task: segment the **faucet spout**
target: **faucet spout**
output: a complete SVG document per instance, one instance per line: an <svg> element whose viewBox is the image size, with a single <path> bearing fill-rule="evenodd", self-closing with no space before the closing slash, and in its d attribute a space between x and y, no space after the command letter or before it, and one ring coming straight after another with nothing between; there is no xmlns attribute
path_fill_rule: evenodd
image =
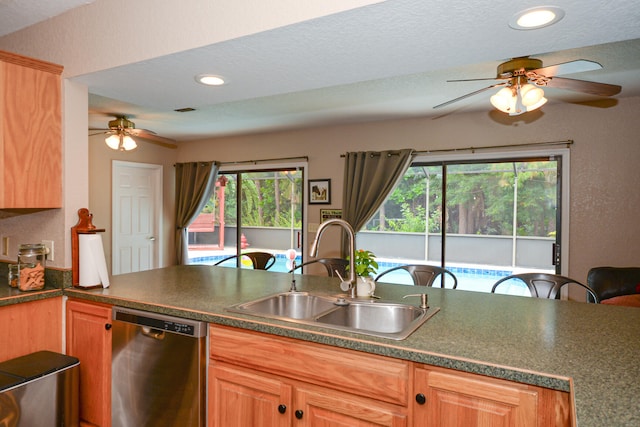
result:
<svg viewBox="0 0 640 427"><path fill-rule="evenodd" d="M310 250L310 255L316 257L318 253L319 245L322 235L325 229L332 225L337 225L343 228L347 232L349 240L349 276L348 280L342 279L341 288L345 291L351 289L351 297L355 298L357 296L356 285L357 280L355 266L355 232L352 226L345 220L337 218L332 218L321 223L317 231L315 239ZM343 285L349 286L345 290Z"/></svg>

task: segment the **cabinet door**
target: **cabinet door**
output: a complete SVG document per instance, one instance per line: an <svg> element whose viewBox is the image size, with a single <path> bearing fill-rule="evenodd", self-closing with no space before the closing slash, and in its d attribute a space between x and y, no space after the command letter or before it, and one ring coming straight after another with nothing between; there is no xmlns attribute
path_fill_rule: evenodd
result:
<svg viewBox="0 0 640 427"><path fill-rule="evenodd" d="M2 179L0 191L0 208L58 208L62 206L62 186L61 89L60 74L63 67L4 52L0 56L0 90L3 95L0 99L0 167L0 175Z"/></svg>
<svg viewBox="0 0 640 427"><path fill-rule="evenodd" d="M111 421L111 307L74 300L68 300L66 309L67 319L66 331L67 337L67 353L78 358L80 362L80 418L83 422L102 427L110 427Z"/></svg>
<svg viewBox="0 0 640 427"><path fill-rule="evenodd" d="M0 362L37 351L46 350L57 352L62 352L62 297L51 298L9 305L0 307Z"/></svg>
<svg viewBox="0 0 640 427"><path fill-rule="evenodd" d="M292 416L291 399L291 386L276 377L263 374L255 371L238 368L214 361L210 361L209 372L209 423L209 427L287 427L291 425Z"/></svg>
<svg viewBox="0 0 640 427"><path fill-rule="evenodd" d="M537 413L537 394L535 390L529 390L527 386L459 372L424 369L415 369L415 384L416 398L414 402L414 426L480 427L531 427L538 426Z"/></svg>
<svg viewBox="0 0 640 427"><path fill-rule="evenodd" d="M295 426L300 427L304 426L315 427L372 427L376 426L401 427L407 427L406 409L401 407L370 399L360 397L323 388L302 384L296 386L294 398L294 416L297 420Z"/></svg>

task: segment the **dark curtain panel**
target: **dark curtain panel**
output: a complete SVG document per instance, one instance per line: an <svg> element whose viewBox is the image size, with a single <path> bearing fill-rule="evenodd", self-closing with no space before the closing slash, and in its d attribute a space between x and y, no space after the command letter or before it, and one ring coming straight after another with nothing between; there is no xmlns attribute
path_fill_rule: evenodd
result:
<svg viewBox="0 0 640 427"><path fill-rule="evenodd" d="M187 228L200 213L212 194L218 174L219 164L215 162L192 162L188 163L178 163L175 165L176 179L176 234L175 238L176 252L176 260L178 265L184 265L188 264L188 232Z"/></svg>
<svg viewBox="0 0 640 427"><path fill-rule="evenodd" d="M377 152L351 152L346 154L345 163L344 186L342 205L342 218L351 224L356 232L366 224L379 208L409 167L412 159L412 149L402 149Z"/></svg>

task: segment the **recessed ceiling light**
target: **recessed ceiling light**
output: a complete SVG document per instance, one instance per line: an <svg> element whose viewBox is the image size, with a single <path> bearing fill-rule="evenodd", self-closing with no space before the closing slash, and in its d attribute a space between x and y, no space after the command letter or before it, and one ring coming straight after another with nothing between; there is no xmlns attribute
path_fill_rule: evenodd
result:
<svg viewBox="0 0 640 427"><path fill-rule="evenodd" d="M561 20L564 16L564 11L558 7L552 6L539 6L541 7L530 8L517 13L513 16L509 22L509 27L519 30L527 30L536 29L552 25Z"/></svg>
<svg viewBox="0 0 640 427"><path fill-rule="evenodd" d="M210 74L200 74L196 76L195 75L195 80L200 83L206 85L212 86L216 86L223 85L225 82L223 78L222 77Z"/></svg>

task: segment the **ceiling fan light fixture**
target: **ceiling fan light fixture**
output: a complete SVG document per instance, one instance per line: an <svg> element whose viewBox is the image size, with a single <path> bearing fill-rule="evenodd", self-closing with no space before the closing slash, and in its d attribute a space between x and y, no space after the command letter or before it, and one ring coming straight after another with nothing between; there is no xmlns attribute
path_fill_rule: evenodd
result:
<svg viewBox="0 0 640 427"><path fill-rule="evenodd" d="M221 77L216 75L208 74L200 74L196 76L195 75L195 80L199 83L210 86L217 86L224 85L225 83L224 79Z"/></svg>
<svg viewBox="0 0 640 427"><path fill-rule="evenodd" d="M120 131L117 133L109 136L105 138L105 142L109 148L118 151L130 151L137 148L137 144L134 139Z"/></svg>
<svg viewBox="0 0 640 427"><path fill-rule="evenodd" d="M109 148L114 149L112 150L117 150L119 149L120 141L120 136L116 134L113 134L105 138L105 142Z"/></svg>
<svg viewBox="0 0 640 427"><path fill-rule="evenodd" d="M125 151L129 151L134 149L138 147L134 139L127 135L123 136L122 149Z"/></svg>
<svg viewBox="0 0 640 427"><path fill-rule="evenodd" d="M490 101L493 106L500 111L509 114L515 109L516 98L513 93L511 87L504 87L495 94L491 96Z"/></svg>
<svg viewBox="0 0 640 427"><path fill-rule="evenodd" d="M522 99L522 104L527 107L533 106L539 102L544 96L544 92L542 89L535 86L531 84L527 83L520 88L520 95Z"/></svg>
<svg viewBox="0 0 640 427"><path fill-rule="evenodd" d="M564 17L564 11L558 7L554 6L541 6L538 7L526 9L515 14L508 23L510 27L517 30L529 30L541 28L555 24Z"/></svg>
<svg viewBox="0 0 640 427"><path fill-rule="evenodd" d="M495 94L490 99L491 104L498 110L511 116L515 116L538 109L548 101L544 96L544 91L540 88L528 83L521 86L516 80L514 85L508 86L501 89Z"/></svg>
<svg viewBox="0 0 640 427"><path fill-rule="evenodd" d="M543 96L538 102L532 105L526 107L526 111L529 112L535 110L539 108L547 102L547 98L546 98Z"/></svg>

